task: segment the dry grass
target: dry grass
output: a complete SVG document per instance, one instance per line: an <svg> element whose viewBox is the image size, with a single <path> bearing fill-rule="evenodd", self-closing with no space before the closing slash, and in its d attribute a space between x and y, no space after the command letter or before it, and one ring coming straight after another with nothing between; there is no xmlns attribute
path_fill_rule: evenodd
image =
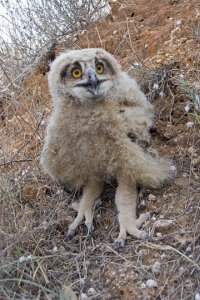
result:
<svg viewBox="0 0 200 300"><path fill-rule="evenodd" d="M199 179L200 175L199 126L194 105L187 114L185 107L191 100L187 90L180 85L180 75L184 67L189 79L195 82L199 80L198 69L185 67L183 62L179 65L175 63L167 63L163 66L152 68L145 60L145 65L141 64L138 80L154 105L157 118L153 134L153 142L162 154L173 159L178 171L176 180L159 190L148 191L155 196L156 200L148 200L146 211L154 210L158 215L145 224L144 229L150 233L150 240L146 242L129 237L124 248L115 249L114 240L118 232L117 214L114 202L115 186L106 186L102 205L96 208L94 215L94 232L89 237L83 224L79 228L77 234L71 241L66 240L65 235L68 225L76 215L70 204L76 199L75 194L69 194L63 191L58 184L42 174L38 161L47 122L51 108L51 104L47 89L47 77L35 71L24 83L23 89L13 90L4 103L4 118L1 123L0 138L1 138L0 209L0 299L59 299L63 286L70 286L76 293L80 299L96 299L139 299L186 300L193 299L196 293L200 293L199 270L200 272L200 222L200 194ZM131 31L125 18L125 30L122 34L120 48L128 49L135 44L131 42ZM155 220L171 220L172 224L167 228L155 228ZM156 287L144 286L149 278L158 282ZM160 270L156 274L152 267L156 261L160 263ZM102 30L97 29L99 40L103 44ZM193 126L189 129L186 122L193 122ZM195 91L198 95L198 87L194 86ZM134 59L138 61L137 51ZM133 56L136 49L131 49Z"/></svg>

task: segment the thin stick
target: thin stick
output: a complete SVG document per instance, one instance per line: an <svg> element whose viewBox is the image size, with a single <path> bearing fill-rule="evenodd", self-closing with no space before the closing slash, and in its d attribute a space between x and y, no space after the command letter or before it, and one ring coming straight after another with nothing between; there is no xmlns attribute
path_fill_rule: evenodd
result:
<svg viewBox="0 0 200 300"><path fill-rule="evenodd" d="M147 247L154 249L167 251L167 250L176 252L177 253L183 257L188 261L191 263L200 271L200 266L197 264L191 259L183 253L169 245L159 245L151 243L145 243L144 245Z"/></svg>

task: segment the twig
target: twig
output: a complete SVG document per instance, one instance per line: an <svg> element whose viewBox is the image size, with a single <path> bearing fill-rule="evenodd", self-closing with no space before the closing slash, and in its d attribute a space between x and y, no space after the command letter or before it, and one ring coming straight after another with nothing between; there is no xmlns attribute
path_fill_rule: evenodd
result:
<svg viewBox="0 0 200 300"><path fill-rule="evenodd" d="M109 246L106 244L104 245L115 254L124 260L127 261L127 259L121 255Z"/></svg>
<svg viewBox="0 0 200 300"><path fill-rule="evenodd" d="M31 158L28 158L24 159L16 160L12 160L2 163L1 165L0 163L0 167L10 164L15 163L19 163L29 161L33 161L33 159Z"/></svg>
<svg viewBox="0 0 200 300"><path fill-rule="evenodd" d="M161 245L150 243L145 243L144 245L147 247L158 250L162 250L167 251L167 250L176 252L177 253L183 257L191 263L200 271L200 266L197 264L191 259L183 253L173 247L169 245Z"/></svg>

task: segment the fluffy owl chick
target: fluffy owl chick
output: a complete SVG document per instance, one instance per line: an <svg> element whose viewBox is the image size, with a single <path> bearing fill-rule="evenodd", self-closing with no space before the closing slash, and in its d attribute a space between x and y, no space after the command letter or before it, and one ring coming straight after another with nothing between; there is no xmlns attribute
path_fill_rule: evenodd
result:
<svg viewBox="0 0 200 300"><path fill-rule="evenodd" d="M145 220L145 214L136 219L136 212L137 185L148 187L157 187L166 179L170 177L169 166L169 161L152 154L148 147L150 141L149 130L152 124L153 113L152 106L141 91L135 81L122 71L114 57L102 49L84 49L70 51L62 54L52 63L49 75L49 85L54 107L47 130L44 146L41 156L41 163L45 171L53 178L77 189L83 188L83 195L79 205L77 217L69 227L68 235L72 235L85 217L85 223L89 229L92 225L94 202L101 195L104 182L108 182L115 178L118 183L115 200L117 205L120 230L118 241L125 241L127 233L138 238L146 238L146 233L138 229Z"/></svg>

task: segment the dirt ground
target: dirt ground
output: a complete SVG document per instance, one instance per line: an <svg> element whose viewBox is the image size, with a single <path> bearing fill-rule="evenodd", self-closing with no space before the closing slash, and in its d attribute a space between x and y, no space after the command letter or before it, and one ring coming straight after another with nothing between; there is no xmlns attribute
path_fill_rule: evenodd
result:
<svg viewBox="0 0 200 300"><path fill-rule="evenodd" d="M68 225L72 221L76 214L71 205L77 196L64 192L59 185L43 174L38 161L48 120L51 110L51 101L48 91L47 80L48 62L44 60L37 69L28 76L21 89L13 86L13 93L5 99L1 114L0 139L0 194L0 299L77 299L123 299L146 300L150 299L181 300L200 299L200 172L200 42L200 0L132 0L122 1L111 1L112 12L102 21L95 22L85 29L78 32L76 37L64 43L57 44L53 50L57 54L69 48L101 47L114 54L128 73L136 78L142 89L155 107L155 124L152 130L152 142L160 154L171 159L178 173L172 182L167 182L161 189L148 191L146 208L138 207L138 211L155 211L156 215L144 224L144 229L149 233L150 239L146 241L137 240L130 236L123 248L117 249L114 244L118 231L117 213L114 203L115 185L106 186L101 205L96 208L94 215L94 232L88 237L83 224L79 228L77 234L72 240L66 240L65 235ZM65 290L60 294L64 286Z"/></svg>

